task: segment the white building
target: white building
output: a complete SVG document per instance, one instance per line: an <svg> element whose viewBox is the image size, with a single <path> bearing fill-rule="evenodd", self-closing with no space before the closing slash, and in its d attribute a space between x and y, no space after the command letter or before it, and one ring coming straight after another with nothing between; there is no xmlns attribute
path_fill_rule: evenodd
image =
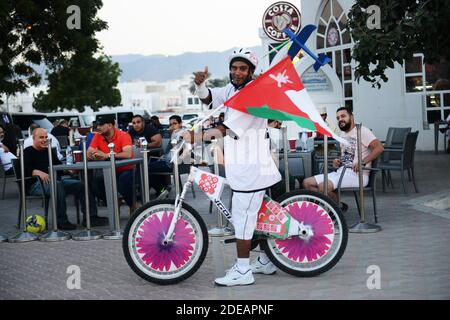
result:
<svg viewBox="0 0 450 320"><path fill-rule="evenodd" d="M23 112L30 113L35 111L32 106L34 99L34 95L37 95L41 91L47 91L47 85L42 85L37 87L30 87L27 91L23 93L19 93L13 96L6 97L6 95L2 95L1 98L3 100L3 104L0 107L0 111L9 112Z"/></svg>
<svg viewBox="0 0 450 320"><path fill-rule="evenodd" d="M121 106L128 106L132 108L145 109L153 113L169 110L176 110L181 112L190 111L200 111L202 107L200 100L189 92L189 88L191 80L187 75L185 78L178 80L172 80L161 83L153 81L120 82L118 86L122 99ZM39 92L48 90L46 86L41 86L37 87L30 87L26 93L19 93L6 99L6 96L1 96L5 103L2 106L3 111L12 112L34 112L32 105L34 98L33 96ZM86 108L85 113L93 113L91 108ZM99 111L105 111L110 109L107 106Z"/></svg>
<svg viewBox="0 0 450 320"><path fill-rule="evenodd" d="M201 103L198 98L194 96L189 92L189 88L191 79L187 76L182 79L169 81L161 83L153 81L146 81L124 82L119 83L118 87L122 96L122 105L127 106L125 105L143 107L153 112L153 113L168 110L178 109L181 110L201 110Z"/></svg>
<svg viewBox="0 0 450 320"><path fill-rule="evenodd" d="M352 69L355 65L355 61L351 60L351 52L354 45L347 29L348 13L354 2L353 0L301 0L291 2L301 10L301 25L314 24L318 27L308 40L307 45L314 53L326 53L332 60L332 64L321 68L317 73L312 69L313 61L309 56L301 59L296 68L311 96L317 106L326 106L329 117L333 119L337 108L344 105L353 107L356 121L372 129L376 136L381 140L385 139L389 127L411 127L413 131L419 130L417 150L434 150L434 120L445 119L450 113L450 84L449 65L423 65L423 56L419 53L410 61L403 66L396 64L394 69L388 69L386 74L389 79L388 83L382 83L381 89L373 88L371 84L361 79L359 83L355 81ZM264 55L279 44L268 38L261 28L260 37L262 41ZM269 66L269 59L274 59L270 62L278 61L286 55L288 49L285 47L279 52L269 56L261 63L265 71Z"/></svg>

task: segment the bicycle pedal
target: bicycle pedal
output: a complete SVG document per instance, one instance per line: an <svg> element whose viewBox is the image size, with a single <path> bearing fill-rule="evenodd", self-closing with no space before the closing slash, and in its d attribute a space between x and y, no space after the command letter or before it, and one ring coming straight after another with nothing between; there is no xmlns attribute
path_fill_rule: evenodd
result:
<svg viewBox="0 0 450 320"><path fill-rule="evenodd" d="M235 238L226 238L228 239L219 240L224 244L226 244L235 243L237 239Z"/></svg>

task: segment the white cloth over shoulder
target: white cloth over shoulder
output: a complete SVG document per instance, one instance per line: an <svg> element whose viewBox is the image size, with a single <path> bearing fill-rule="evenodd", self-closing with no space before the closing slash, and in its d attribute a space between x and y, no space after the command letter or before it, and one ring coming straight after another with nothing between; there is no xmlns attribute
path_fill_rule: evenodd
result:
<svg viewBox="0 0 450 320"><path fill-rule="evenodd" d="M236 134L238 138L237 140L227 136L224 139L224 157L226 176L231 188L236 191L247 191L260 190L272 186L281 180L281 176L271 156L269 147L270 141L266 134L267 130L267 120L244 113L231 108L226 108L224 124ZM212 99L212 108L218 107L231 97L237 92L232 84L229 84L222 88L215 88L211 89Z"/></svg>
<svg viewBox="0 0 450 320"><path fill-rule="evenodd" d="M0 143L0 165L3 165L5 171L6 171L12 168L12 159L17 159L17 157L13 154L10 152L5 152L4 148L2 147L2 143Z"/></svg>

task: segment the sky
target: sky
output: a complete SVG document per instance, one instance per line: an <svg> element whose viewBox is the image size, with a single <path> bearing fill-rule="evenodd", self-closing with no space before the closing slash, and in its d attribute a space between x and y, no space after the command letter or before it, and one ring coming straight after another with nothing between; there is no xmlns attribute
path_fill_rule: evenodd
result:
<svg viewBox="0 0 450 320"><path fill-rule="evenodd" d="M109 29L98 33L97 36L104 48L105 53L109 55L130 54L139 54L148 55L152 54L177 55L186 52L224 51L233 47L248 47L260 45L261 43L257 30L262 27L262 17L266 9L278 0L158 0L103 0L103 6L97 15L108 23ZM299 1L287 1L295 4L299 9Z"/></svg>

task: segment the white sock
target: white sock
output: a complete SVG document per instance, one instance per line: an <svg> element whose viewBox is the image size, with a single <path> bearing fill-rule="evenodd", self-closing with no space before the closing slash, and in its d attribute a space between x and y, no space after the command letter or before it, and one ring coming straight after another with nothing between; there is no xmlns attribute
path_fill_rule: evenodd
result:
<svg viewBox="0 0 450 320"><path fill-rule="evenodd" d="M270 263L270 261L268 257L265 253L266 252L260 252L259 257L259 261L264 265L266 265L269 261Z"/></svg>
<svg viewBox="0 0 450 320"><path fill-rule="evenodd" d="M248 258L238 258L237 261L237 266L240 272L244 273L248 271L250 268L250 259Z"/></svg>

